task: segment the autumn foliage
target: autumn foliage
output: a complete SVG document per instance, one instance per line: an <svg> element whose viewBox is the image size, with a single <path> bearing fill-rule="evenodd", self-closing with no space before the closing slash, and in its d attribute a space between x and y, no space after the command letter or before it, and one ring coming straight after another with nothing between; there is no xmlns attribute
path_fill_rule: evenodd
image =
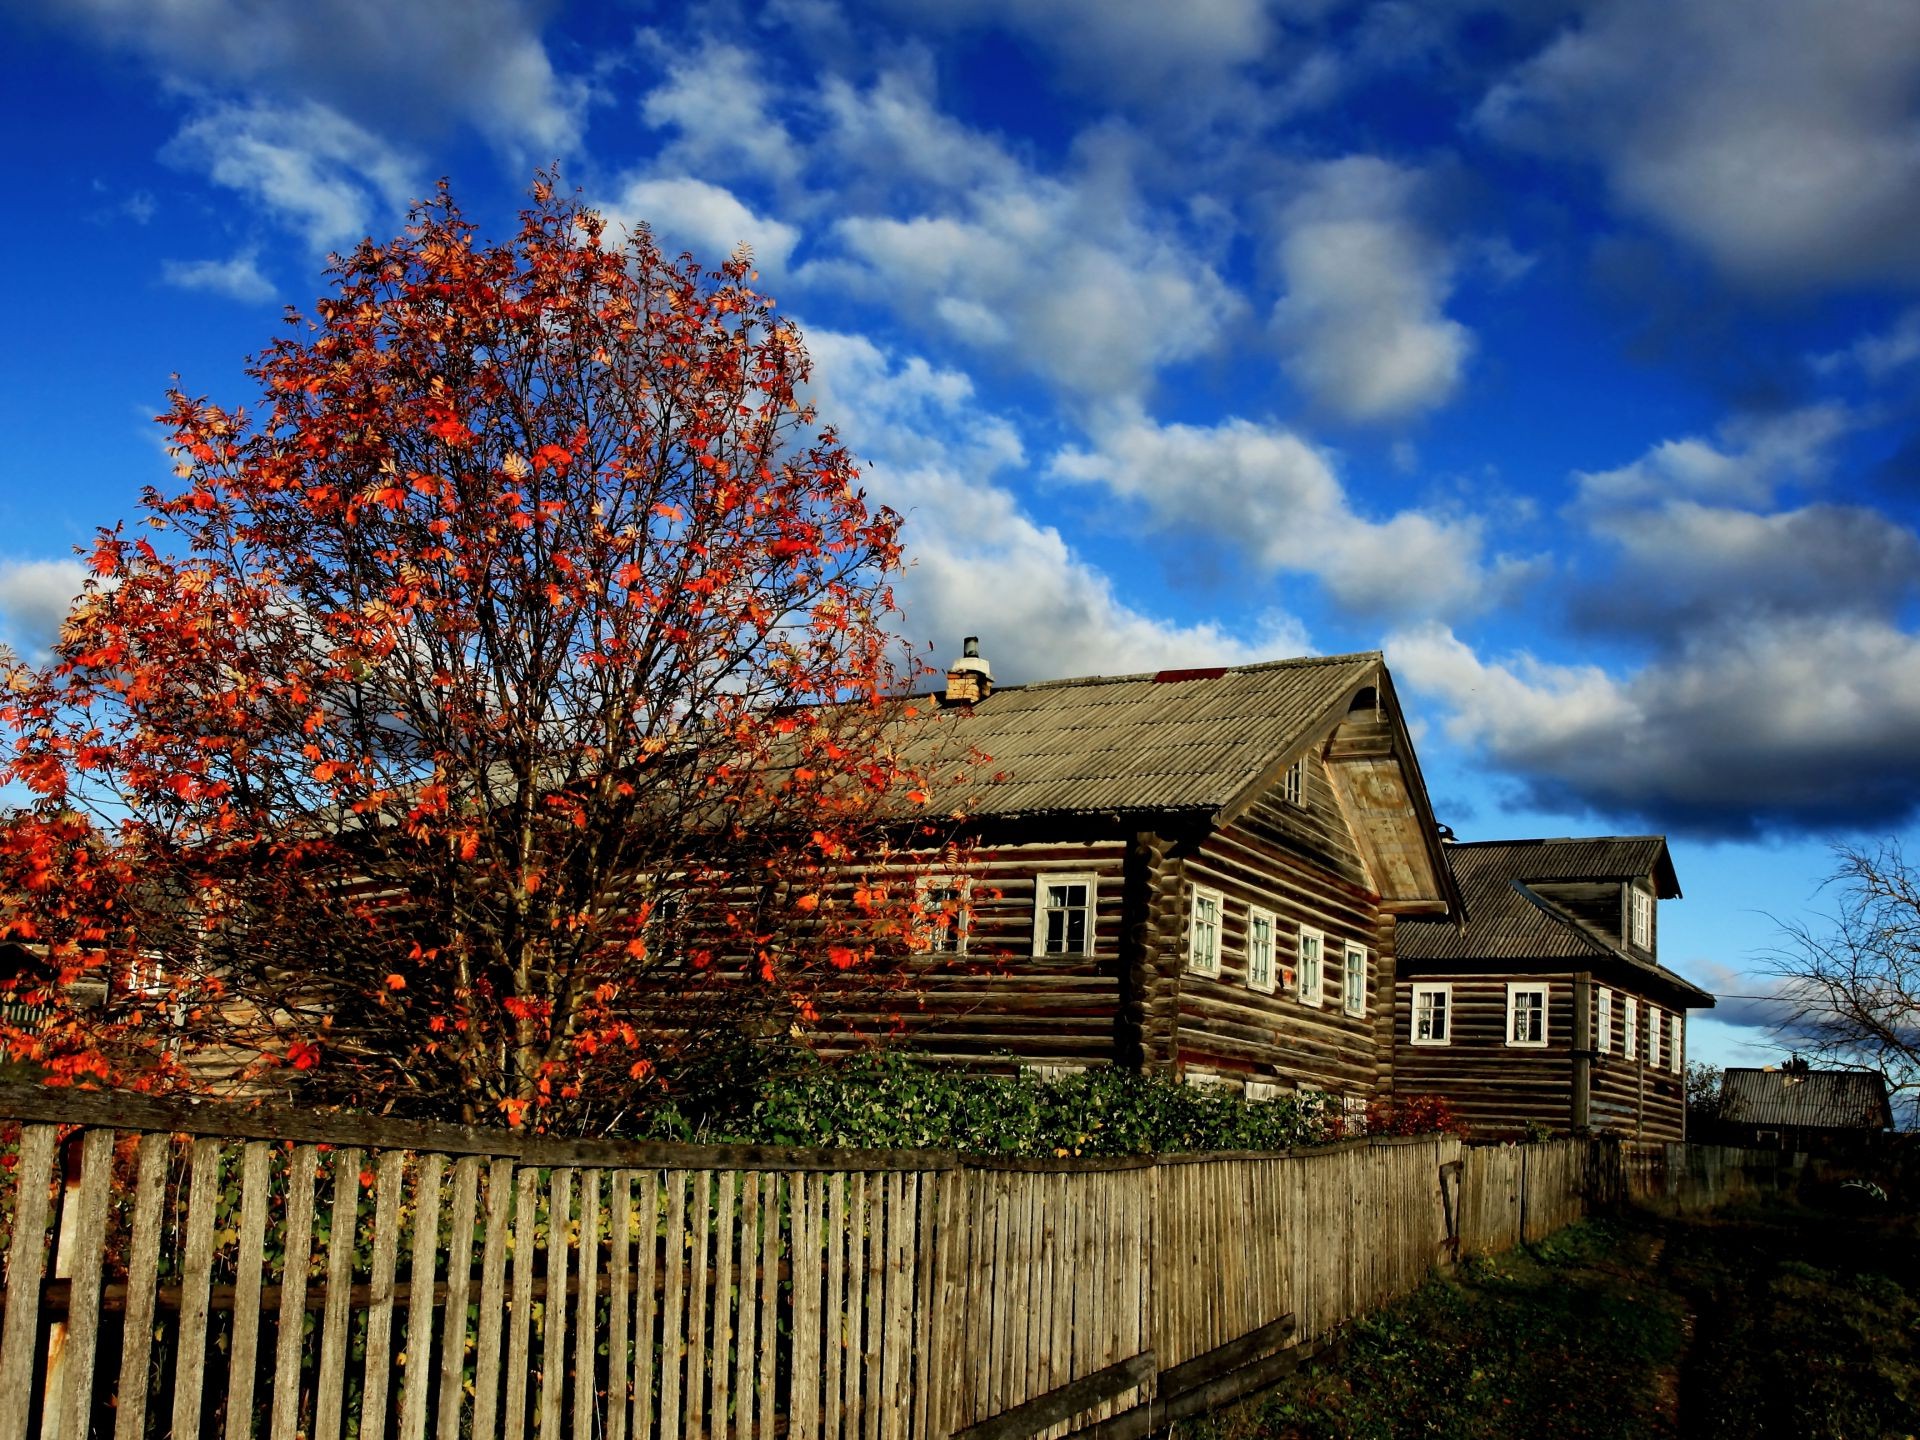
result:
<svg viewBox="0 0 1920 1440"><path fill-rule="evenodd" d="M47 667L15 666L0 711L11 747L3 773L36 797L0 831L0 932L49 957L15 995L55 1006L56 1018L3 1038L54 1078L152 1086L227 1081L310 1099L477 1120L613 1125L695 1045L807 1028L818 975L857 967L905 923L886 885L844 883L846 860L884 852L883 821L926 799L925 782L891 758L901 712L890 578L901 562L896 516L863 500L856 462L804 401L808 354L738 255L713 272L662 254L645 229L623 239L542 180L512 242L486 246L445 193L416 208L404 237L336 260L330 294L251 364L261 399L249 412L175 390L164 417L181 485L145 494L143 524L99 534L92 575Z"/></svg>

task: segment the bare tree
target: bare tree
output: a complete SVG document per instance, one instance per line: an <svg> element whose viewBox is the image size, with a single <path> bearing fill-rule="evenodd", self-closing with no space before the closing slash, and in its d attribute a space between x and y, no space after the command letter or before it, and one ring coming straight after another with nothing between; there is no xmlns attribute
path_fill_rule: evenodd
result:
<svg viewBox="0 0 1920 1440"><path fill-rule="evenodd" d="M1827 884L1839 896L1835 910L1815 922L1784 922L1784 944L1769 956L1769 971L1781 980L1786 1012L1774 1028L1782 1043L1830 1065L1881 1071L1895 1096L1920 1092L1920 872L1893 840L1869 847L1836 846L1839 867Z"/></svg>

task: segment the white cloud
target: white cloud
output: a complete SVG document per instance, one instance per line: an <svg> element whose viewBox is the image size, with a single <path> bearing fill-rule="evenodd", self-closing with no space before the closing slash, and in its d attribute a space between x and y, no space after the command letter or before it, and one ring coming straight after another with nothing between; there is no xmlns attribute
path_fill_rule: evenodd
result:
<svg viewBox="0 0 1920 1440"><path fill-rule="evenodd" d="M680 52L659 37L650 37L652 51L665 63L666 77L642 99L640 110L648 126L675 131L673 141L656 157L656 169L679 169L691 174L743 175L784 181L796 178L804 162L803 151L774 111L775 95L762 77L766 67L762 59L736 46L710 41L690 53Z"/></svg>
<svg viewBox="0 0 1920 1440"><path fill-rule="evenodd" d="M1870 381L1878 381L1920 359L1920 307L1912 307L1904 311L1888 329L1860 336L1853 344L1841 350L1810 357L1810 362L1817 373L1831 376L1849 368L1857 368Z"/></svg>
<svg viewBox="0 0 1920 1440"><path fill-rule="evenodd" d="M1103 485L1116 495L1142 503L1162 526L1197 529L1237 546L1265 569L1315 574L1339 603L1355 611L1406 615L1458 610L1482 600L1490 582L1481 560L1482 536L1478 522L1408 509L1376 522L1356 513L1329 456L1290 430L1234 418L1213 426L1164 425L1138 418L1100 431L1093 449L1067 449L1053 459L1049 472L1058 479Z"/></svg>
<svg viewBox="0 0 1920 1440"><path fill-rule="evenodd" d="M58 636L60 625L84 587L86 571L77 559L50 560L0 560L0 637L26 657L48 649Z"/></svg>
<svg viewBox="0 0 1920 1440"><path fill-rule="evenodd" d="M995 475L1025 463L1025 445L1007 422L975 405L971 381L962 373L890 354L865 337L815 330L808 339L816 364L813 390L823 416L839 426L854 451L872 463L869 486L875 498L907 516L905 538L912 567L899 585L912 636L933 645L936 660L943 662L965 634L978 634L1002 682L1213 663L1236 663L1306 652L1309 639L1297 620L1277 613L1262 618L1249 636L1210 622L1180 625L1149 615L1120 599L1109 577L1087 562L1055 528L1035 522Z"/></svg>
<svg viewBox="0 0 1920 1440"><path fill-rule="evenodd" d="M711 268L743 242L751 247L759 268L775 277L784 271L801 234L794 226L755 214L728 189L684 175L654 178L631 177L616 188L612 196L595 206L611 219L629 228L645 221L668 250L689 249L702 264Z"/></svg>
<svg viewBox="0 0 1920 1440"><path fill-rule="evenodd" d="M1478 127L1498 139L1546 153L1588 156L1602 165L1619 204L1664 226L1740 280L1769 286L1800 287L1920 275L1920 257L1911 238L1920 222L1920 133L1914 125L1913 98L1920 79L1920 6L1897 0L1617 0L1594 10L1488 93L1476 113Z"/></svg>
<svg viewBox="0 0 1920 1440"><path fill-rule="evenodd" d="M1457 390L1473 346L1470 331L1443 313L1456 268L1449 247L1434 237L1420 216L1425 182L1420 174L1375 157L1352 156L1314 168L1279 213L1273 254L1286 290L1272 317L1286 372L1314 402L1345 418L1364 421L1393 420L1445 404Z"/></svg>
<svg viewBox="0 0 1920 1440"><path fill-rule="evenodd" d="M1920 639L1884 621L1849 617L1774 618L1765 624L1724 624L1695 631L1673 653L1618 677L1593 664L1554 664L1524 653L1489 662L1444 626L1423 626L1391 635L1384 647L1397 676L1447 707L1449 737L1482 753L1524 786L1532 803L1709 836L1748 837L1763 833L1875 827L1903 823L1920 810Z"/></svg>
<svg viewBox="0 0 1920 1440"><path fill-rule="evenodd" d="M585 86L556 74L539 34L545 6L512 0L304 0L297 4L260 3L256 0L77 0L61 9L115 44L144 55L173 81L276 96L291 106L309 100L374 129L426 136L456 122L471 125L518 167L568 156L578 148L587 95Z"/></svg>
<svg viewBox="0 0 1920 1440"><path fill-rule="evenodd" d="M271 300L276 292L271 282L258 267L256 250L245 250L225 260L207 259L192 261L166 260L162 262L162 278L166 284L183 289L208 292L243 302L260 302Z"/></svg>
<svg viewBox="0 0 1920 1440"><path fill-rule="evenodd" d="M1840 405L1819 404L1773 415L1739 418L1721 427L1716 441L1693 436L1657 443L1638 459L1613 470L1575 473L1581 503L1591 508L1663 502L1671 499L1766 504L1784 484L1822 479L1829 466L1833 445L1857 426L1860 418Z"/></svg>
<svg viewBox="0 0 1920 1440"><path fill-rule="evenodd" d="M376 215L400 213L420 189L412 163L371 132L316 101L288 105L220 103L209 106L184 125L162 154L173 163L202 171L215 183L244 195L284 225L301 233L316 251L347 246L365 237Z"/></svg>

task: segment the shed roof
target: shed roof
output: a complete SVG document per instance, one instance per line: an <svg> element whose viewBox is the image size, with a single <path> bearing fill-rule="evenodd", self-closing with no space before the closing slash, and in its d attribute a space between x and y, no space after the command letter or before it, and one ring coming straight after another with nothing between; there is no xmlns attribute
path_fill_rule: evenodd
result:
<svg viewBox="0 0 1920 1440"><path fill-rule="evenodd" d="M1809 1071L1797 1073L1788 1070L1729 1068L1723 1073L1721 1118L1727 1122L1764 1127L1803 1127L1819 1129L1890 1129L1892 1118L1884 1076L1871 1071Z"/></svg>
<svg viewBox="0 0 1920 1440"><path fill-rule="evenodd" d="M1261 664L1061 680L997 689L961 719L956 732L932 726L925 741L910 743L908 761L926 759L911 752L922 744L945 744L956 738L989 757L966 802L971 814L988 816L1123 812L1219 812L1344 713L1344 705L1359 688L1379 682L1383 659L1377 651L1357 654L1280 660Z"/></svg>

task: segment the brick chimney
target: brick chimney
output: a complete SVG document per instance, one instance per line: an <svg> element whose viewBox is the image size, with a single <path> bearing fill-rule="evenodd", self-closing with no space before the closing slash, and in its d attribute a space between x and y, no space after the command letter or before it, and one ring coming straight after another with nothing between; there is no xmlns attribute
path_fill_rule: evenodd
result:
<svg viewBox="0 0 1920 1440"><path fill-rule="evenodd" d="M941 703L946 706L969 706L988 697L992 693L993 685L990 665L981 657L978 636L965 637L962 656L949 667Z"/></svg>

